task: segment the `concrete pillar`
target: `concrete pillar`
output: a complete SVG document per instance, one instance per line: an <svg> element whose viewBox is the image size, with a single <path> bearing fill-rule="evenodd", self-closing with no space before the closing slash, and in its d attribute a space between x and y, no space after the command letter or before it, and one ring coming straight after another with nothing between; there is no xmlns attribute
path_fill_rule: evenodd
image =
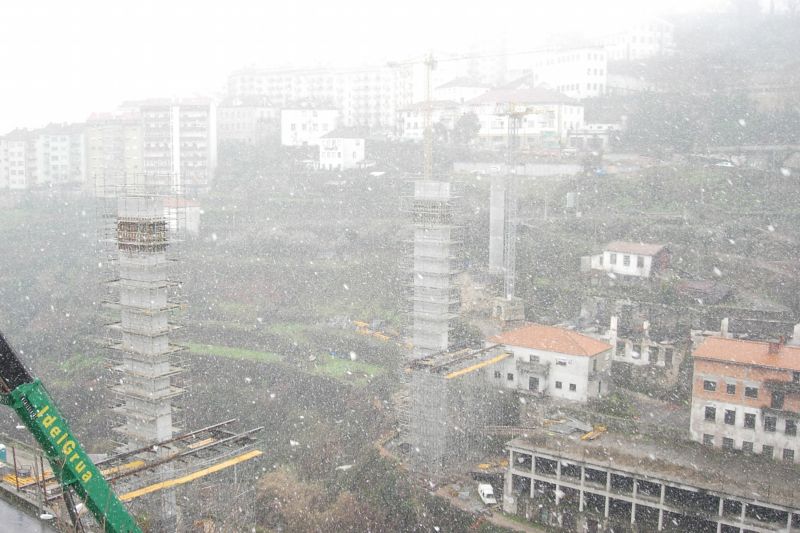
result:
<svg viewBox="0 0 800 533"><path fill-rule="evenodd" d="M723 515L724 503L724 499L721 495L719 499L718 515L719 519L717 522L717 533L721 533L721 529L722 527L721 519Z"/></svg>
<svg viewBox="0 0 800 533"><path fill-rule="evenodd" d="M580 480L579 501L579 512L583 512L585 504L584 496L585 476L585 467L582 465L580 470L581 474Z"/></svg>
<svg viewBox="0 0 800 533"><path fill-rule="evenodd" d="M556 477L555 492L554 497L555 495L555 503L557 507L561 499L559 494L561 490L560 479L561 481L561 460L557 460Z"/></svg>
<svg viewBox="0 0 800 533"><path fill-rule="evenodd" d="M607 520L609 516L610 502L611 475L611 471L606 471L607 480L606 483L606 488L604 512L604 516Z"/></svg>
<svg viewBox="0 0 800 533"><path fill-rule="evenodd" d="M636 506L636 501L638 490L638 480L634 479L633 482L633 494L632 499L631 516L630 520L631 524L635 524Z"/></svg>
<svg viewBox="0 0 800 533"><path fill-rule="evenodd" d="M657 531L662 531L663 529L664 509L663 509L665 501L665 486L662 482L661 487L659 502L659 509L658 524Z"/></svg>

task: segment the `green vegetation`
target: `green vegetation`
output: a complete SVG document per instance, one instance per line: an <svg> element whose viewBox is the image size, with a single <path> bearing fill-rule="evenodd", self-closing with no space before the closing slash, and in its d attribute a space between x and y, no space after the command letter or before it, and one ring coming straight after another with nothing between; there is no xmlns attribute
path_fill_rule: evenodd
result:
<svg viewBox="0 0 800 533"><path fill-rule="evenodd" d="M386 372L385 368L377 365L355 360L347 360L336 358L326 354L316 360L314 367L315 373L336 378L341 380L354 381L358 383L362 383L371 377L384 374Z"/></svg>
<svg viewBox="0 0 800 533"><path fill-rule="evenodd" d="M187 343L190 352L200 354L237 359L242 359L273 363L277 363L283 360L282 356L271 352L265 352L233 347L191 343Z"/></svg>

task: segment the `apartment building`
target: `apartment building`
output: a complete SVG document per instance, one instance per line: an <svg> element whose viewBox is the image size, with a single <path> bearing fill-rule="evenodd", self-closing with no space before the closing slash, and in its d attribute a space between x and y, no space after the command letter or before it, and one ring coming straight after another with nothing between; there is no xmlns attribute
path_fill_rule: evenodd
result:
<svg viewBox="0 0 800 533"><path fill-rule="evenodd" d="M694 371L690 431L692 440L711 446L763 455L767 457L796 463L800 461L800 440L797 435L797 426L800 419L800 347L782 343L732 339L714 336L706 338L694 351Z"/></svg>
<svg viewBox="0 0 800 533"><path fill-rule="evenodd" d="M232 73L228 80L228 93L230 97L264 96L277 106L284 107L296 101L306 100L327 101L340 110L342 126L351 127L357 126L394 131L397 110L414 102L414 65L396 65L369 68L338 70L324 68L310 69L244 69Z"/></svg>
<svg viewBox="0 0 800 533"><path fill-rule="evenodd" d="M523 327L505 332L489 339L489 344L500 344L514 356L495 364L487 375L487 379L494 385L535 395L582 402L605 394L609 388L612 359L612 346L607 343L568 329L537 324L530 324Z"/></svg>
<svg viewBox="0 0 800 533"><path fill-rule="evenodd" d="M207 190L216 167L217 142L216 113L215 107L209 99L198 98L194 99L156 99L124 103L121 111L138 113L141 119L142 129L142 172L150 176L161 176L162 185L169 185L177 191L192 193Z"/></svg>
<svg viewBox="0 0 800 533"><path fill-rule="evenodd" d="M451 132L454 128L456 122L461 113L461 107L456 101L448 100L437 100L429 102L419 102L403 108L398 111L397 128L398 135L402 140L420 141L424 139L426 114L430 112L430 121L431 127L444 127L446 131Z"/></svg>
<svg viewBox="0 0 800 533"><path fill-rule="evenodd" d="M609 61L632 61L660 55L671 54L675 51L674 32L674 25L666 20L656 18L638 22L622 31L607 36L601 40Z"/></svg>
<svg viewBox="0 0 800 533"><path fill-rule="evenodd" d="M278 106L274 104L265 96L238 96L225 98L217 107L217 122L218 130L217 139L219 143L232 141L241 142L252 145L258 144L271 137L278 137L280 129L280 111Z"/></svg>
<svg viewBox="0 0 800 533"><path fill-rule="evenodd" d="M600 96L606 93L608 71L607 66L608 60L607 53L602 45L577 48L549 48L516 58L517 68L512 71L517 79L509 84L506 88L515 88L518 83L526 83L535 86L543 85L551 89L564 94L570 98L581 99Z"/></svg>
<svg viewBox="0 0 800 533"><path fill-rule="evenodd" d="M491 90L480 96L465 103L465 110L476 114L481 122L477 141L489 149L505 149L509 144L509 134L515 130L517 150L525 150L543 148L559 148L567 145L570 132L582 129L584 124L583 107L578 101L559 92L542 87L519 84L514 88L508 88ZM509 121L515 121L514 127L510 127Z"/></svg>
<svg viewBox="0 0 800 533"><path fill-rule="evenodd" d="M32 132L36 161L35 186L62 186L68 184L78 184L83 183L86 174L85 163L85 145L84 126L77 124L51 124L43 128Z"/></svg>
<svg viewBox="0 0 800 533"><path fill-rule="evenodd" d="M94 113L87 119L85 132L86 154L86 188L93 189L99 194L110 192L113 188L124 185L131 179L142 173L143 139L141 117L138 112L113 114L109 113Z"/></svg>

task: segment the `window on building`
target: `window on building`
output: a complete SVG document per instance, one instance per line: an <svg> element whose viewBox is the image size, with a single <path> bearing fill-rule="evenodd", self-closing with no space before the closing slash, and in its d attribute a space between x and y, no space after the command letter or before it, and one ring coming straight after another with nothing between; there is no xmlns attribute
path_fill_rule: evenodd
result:
<svg viewBox="0 0 800 533"><path fill-rule="evenodd" d="M637 267L640 268L644 268L644 257L642 256L637 256Z"/></svg>
<svg viewBox="0 0 800 533"><path fill-rule="evenodd" d="M726 393L730 395L735 395L736 391L736 385L734 384L726 384Z"/></svg>
<svg viewBox="0 0 800 533"><path fill-rule="evenodd" d="M764 431L769 432L775 432L776 430L777 423L776 417L772 416L764 416Z"/></svg>
<svg viewBox="0 0 800 533"><path fill-rule="evenodd" d="M784 403L784 393L777 391L773 391L771 395L771 408L776 409L783 409Z"/></svg>
<svg viewBox="0 0 800 533"><path fill-rule="evenodd" d="M743 441L742 444L742 451L745 453L753 453L753 442L749 441Z"/></svg>
<svg viewBox="0 0 800 533"><path fill-rule="evenodd" d="M756 387L745 387L745 397L752 398L758 398L758 388Z"/></svg>
<svg viewBox="0 0 800 533"><path fill-rule="evenodd" d="M576 390L576 384L571 384L573 383L569 384L569 390L573 392L577 391Z"/></svg>
<svg viewBox="0 0 800 533"><path fill-rule="evenodd" d="M796 383L800 383L800 371L797 371L793 372L793 382Z"/></svg>
<svg viewBox="0 0 800 533"><path fill-rule="evenodd" d="M722 447L725 449L733 449L734 447L734 440L730 438L724 437L722 443Z"/></svg>
<svg viewBox="0 0 800 533"><path fill-rule="evenodd" d="M560 381L556 381L555 384L555 388L558 389L562 389L562 382Z"/></svg>
<svg viewBox="0 0 800 533"><path fill-rule="evenodd" d="M703 385L704 390L709 391L716 391L716 387L717 383L714 381L708 380L704 380Z"/></svg>
<svg viewBox="0 0 800 533"><path fill-rule="evenodd" d="M762 447L762 455L772 458L774 457L774 446L764 445Z"/></svg>
<svg viewBox="0 0 800 533"><path fill-rule="evenodd" d="M538 391L539 389L539 379L540 378L531 376L530 378L529 376L529 390L534 391Z"/></svg>
<svg viewBox="0 0 800 533"><path fill-rule="evenodd" d="M555 363L559 366L567 366L567 360L565 359L557 359Z"/></svg>
<svg viewBox="0 0 800 533"><path fill-rule="evenodd" d="M630 255L623 255L623 266L629 266L631 261L630 260Z"/></svg>
<svg viewBox="0 0 800 533"><path fill-rule="evenodd" d="M664 352L664 359L665 365L667 368L671 368L673 363L673 355L674 351L673 348L666 348Z"/></svg>
<svg viewBox="0 0 800 533"><path fill-rule="evenodd" d="M724 419L725 424L731 425L735 425L736 414L736 410L725 410Z"/></svg>
<svg viewBox="0 0 800 533"><path fill-rule="evenodd" d="M710 434L704 434L703 437L703 443L704 445L713 446L714 442L714 436Z"/></svg>
<svg viewBox="0 0 800 533"><path fill-rule="evenodd" d="M785 461L794 462L794 450L790 449L784 449L783 452L783 460Z"/></svg>
<svg viewBox="0 0 800 533"><path fill-rule="evenodd" d="M716 407L706 406L705 409L705 420L715 422L716 418Z"/></svg>
<svg viewBox="0 0 800 533"><path fill-rule="evenodd" d="M616 351L617 355L624 356L626 352L626 345L625 341L618 341L616 344Z"/></svg>
<svg viewBox="0 0 800 533"><path fill-rule="evenodd" d="M785 423L785 434L788 436L796 436L797 432L797 424L796 420L787 419Z"/></svg>
<svg viewBox="0 0 800 533"><path fill-rule="evenodd" d="M540 357L537 355L531 355L530 358L530 362L533 363L539 363L540 361Z"/></svg>
<svg viewBox="0 0 800 533"><path fill-rule="evenodd" d="M501 373L500 371L496 371L494 372L494 376L496 379L500 379L501 377Z"/></svg>
<svg viewBox="0 0 800 533"><path fill-rule="evenodd" d="M609 263L612 265L616 265L617 255L616 253L611 253L609 257Z"/></svg>
<svg viewBox="0 0 800 533"><path fill-rule="evenodd" d="M514 374L512 373L507 373L507 381L513 381L514 379Z"/></svg>
<svg viewBox="0 0 800 533"><path fill-rule="evenodd" d="M756 415L751 413L745 413L744 418L744 428L750 429L754 429L755 428L756 420Z"/></svg>

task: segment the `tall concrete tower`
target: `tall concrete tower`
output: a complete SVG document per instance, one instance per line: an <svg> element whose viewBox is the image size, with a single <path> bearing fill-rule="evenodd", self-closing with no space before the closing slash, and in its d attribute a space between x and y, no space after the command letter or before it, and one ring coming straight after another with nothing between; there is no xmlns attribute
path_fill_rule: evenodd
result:
<svg viewBox="0 0 800 533"><path fill-rule="evenodd" d="M183 370L174 364L174 355L182 349L169 342L169 333L175 326L169 322L169 314L177 305L169 299L170 278L167 251L170 241L170 230L164 207L165 196L156 194L151 191L127 188L116 197L116 217L113 237L116 244L118 277L111 283L118 287L118 299L114 303L119 310L119 321L108 326L119 333L112 344L120 356L116 361L115 370L119 371L119 380L112 388L116 396L114 411L122 415L124 422L115 429L124 439L123 449L132 450L171 438L174 432L172 400L184 391L173 385L172 379Z"/></svg>
<svg viewBox="0 0 800 533"><path fill-rule="evenodd" d="M449 349L453 343L452 330L460 309L460 295L454 279L460 271L460 242L457 237L458 227L455 223L455 200L451 183L442 181L421 180L415 182L411 208L413 227L413 273L411 301L412 329L412 342L414 346L414 356L418 357Z"/></svg>

